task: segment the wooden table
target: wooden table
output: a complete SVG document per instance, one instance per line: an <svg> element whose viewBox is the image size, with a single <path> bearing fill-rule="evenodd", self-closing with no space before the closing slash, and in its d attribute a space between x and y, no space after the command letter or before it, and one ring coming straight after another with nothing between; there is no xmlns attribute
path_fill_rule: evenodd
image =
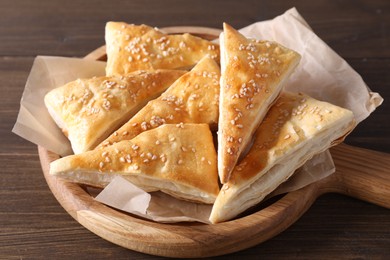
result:
<svg viewBox="0 0 390 260"><path fill-rule="evenodd" d="M223 20L239 28L254 22L272 18L295 6L319 36L344 58L360 73L372 90L380 93L385 99L390 100L390 51L389 44L390 4L387 0L343 1L269 1L213 1L208 0L186 1L72 1L20 1L0 0L0 84L1 88L0 103L0 170L0 259L151 259L158 258L125 249L104 240L85 229L68 215L57 202L47 186L42 173L36 146L11 133L19 108L19 101L35 55L74 56L80 58L104 43L104 26L106 21L119 20L138 24L143 23L159 27L179 25L206 26L220 28ZM283 233L268 241L249 249L220 258L303 259L341 259L345 258L384 259L390 256L390 210L340 195L330 194L319 198L303 217ZM347 139L345 143L384 152L390 152L390 127L389 106L386 101L371 117L359 125Z"/></svg>

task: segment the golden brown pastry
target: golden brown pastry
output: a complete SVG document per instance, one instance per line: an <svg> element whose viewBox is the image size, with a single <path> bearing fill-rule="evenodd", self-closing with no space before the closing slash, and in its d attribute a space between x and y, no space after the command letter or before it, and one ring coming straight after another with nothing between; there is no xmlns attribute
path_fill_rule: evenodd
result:
<svg viewBox="0 0 390 260"><path fill-rule="evenodd" d="M229 180L231 172L242 154L245 150L250 142L254 132L281 91L284 82L293 71L300 59L300 55L293 51L282 46L275 42L252 40L246 38L226 23L224 23L224 31L220 38L221 50L221 81L220 104L220 113L218 129L218 169L221 182L225 183Z"/></svg>
<svg viewBox="0 0 390 260"><path fill-rule="evenodd" d="M212 128L216 126L218 121L218 114L219 86L220 72L219 67L214 60L206 56L189 72L181 77L158 98L151 101L127 122L104 141L99 147L108 145L123 140L128 140L147 130L155 128L162 124L185 123L208 123Z"/></svg>
<svg viewBox="0 0 390 260"><path fill-rule="evenodd" d="M342 141L355 125L354 117L352 112L328 103L319 101L302 94L283 93L271 109L255 133L255 140L248 154L235 168L229 181L223 185L211 212L210 221L215 223L232 219L240 213L260 202L266 196L292 175L294 171L315 155Z"/></svg>
<svg viewBox="0 0 390 260"><path fill-rule="evenodd" d="M159 190L179 198L192 201L207 203L213 203L219 191L216 157L216 152L214 146L211 132L207 124L167 124L141 134L131 140L122 141L101 150L97 149L80 154L61 158L51 163L49 173L75 182L101 187L106 186L115 176L120 175L146 191L154 191Z"/></svg>
<svg viewBox="0 0 390 260"><path fill-rule="evenodd" d="M92 149L110 135L115 130L132 116L150 100L157 97L173 83L177 79L185 73L185 71L173 70L158 70L154 71L139 71L120 77L97 77L90 79L79 79L49 92L45 97L45 104L54 120L71 142L74 153L80 153Z"/></svg>
<svg viewBox="0 0 390 260"><path fill-rule="evenodd" d="M107 60L106 75L122 75L136 70L145 69L166 69L189 68L201 60L205 55L209 55L216 60L219 60L219 46L206 40L191 35L187 33L180 35L168 35L161 32L157 29L144 25L138 25L128 24L121 22L107 22L105 36L106 42Z"/></svg>

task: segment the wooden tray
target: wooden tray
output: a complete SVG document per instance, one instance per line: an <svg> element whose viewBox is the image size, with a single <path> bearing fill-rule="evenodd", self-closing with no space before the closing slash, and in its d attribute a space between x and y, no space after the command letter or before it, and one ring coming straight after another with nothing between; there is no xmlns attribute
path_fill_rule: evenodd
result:
<svg viewBox="0 0 390 260"><path fill-rule="evenodd" d="M342 144L330 149L336 165L336 173L322 180L285 195L270 205L249 215L230 221L213 225L194 223L162 224L142 219L111 208L95 201L84 187L49 175L49 163L59 156L38 146L40 159L45 178L53 194L65 210L82 225L102 238L129 249L153 255L184 258L213 256L231 253L256 245L275 236L289 227L313 204L317 197L328 192L335 192L347 195L385 207L390 209L390 155ZM179 33L188 32L210 40L219 36L220 30L200 27L170 27L162 29L168 33ZM105 60L105 47L103 46L84 57L88 59Z"/></svg>

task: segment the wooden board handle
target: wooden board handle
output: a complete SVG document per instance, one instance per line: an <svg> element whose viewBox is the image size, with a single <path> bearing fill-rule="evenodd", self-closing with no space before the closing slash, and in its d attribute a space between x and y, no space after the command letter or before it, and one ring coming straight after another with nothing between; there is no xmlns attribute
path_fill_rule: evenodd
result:
<svg viewBox="0 0 390 260"><path fill-rule="evenodd" d="M336 174L333 174L331 180L332 184L326 185L329 189L322 192L337 192L390 209L390 154L351 146L345 144L341 144L332 148L331 153L336 166Z"/></svg>

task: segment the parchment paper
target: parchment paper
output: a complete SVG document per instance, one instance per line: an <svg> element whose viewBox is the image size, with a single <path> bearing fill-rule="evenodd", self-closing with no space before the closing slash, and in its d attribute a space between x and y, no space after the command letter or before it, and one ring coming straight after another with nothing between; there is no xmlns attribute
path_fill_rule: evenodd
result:
<svg viewBox="0 0 390 260"><path fill-rule="evenodd" d="M358 73L351 68L348 64L318 37L314 33L306 22L299 14L296 9L293 8L272 20L255 23L240 30L245 36L253 38L276 41L300 53L302 57L300 64L286 84L286 89L293 92L303 92L315 98L329 102L352 110L358 123L367 117L384 101L378 93L372 92L366 85ZM79 78L87 78L104 75L105 62L100 62L80 59L59 57L44 57L40 56L36 58L26 84L17 121L14 127L13 132L34 143L63 156L71 153L71 149L68 141L52 120L43 103L43 97L49 90ZM211 209L211 205L202 205L178 200L161 193L147 194L122 178L115 178L96 199L113 207L160 222L195 221L208 223L208 217ZM291 179L280 186L273 194L281 193L295 190L326 177L335 171L329 151L316 156L297 171Z"/></svg>

